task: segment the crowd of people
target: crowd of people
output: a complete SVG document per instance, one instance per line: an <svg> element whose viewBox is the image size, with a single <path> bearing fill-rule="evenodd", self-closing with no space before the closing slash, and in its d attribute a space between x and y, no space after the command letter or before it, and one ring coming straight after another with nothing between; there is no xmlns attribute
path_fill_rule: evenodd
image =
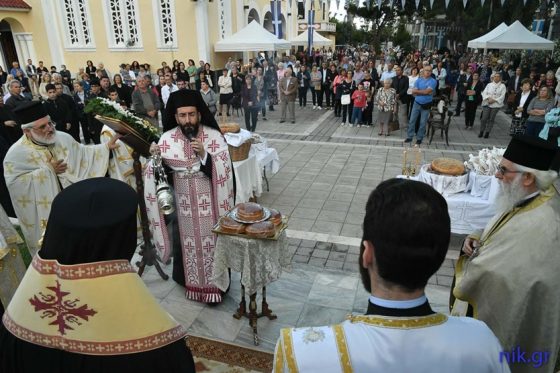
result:
<svg viewBox="0 0 560 373"><path fill-rule="evenodd" d="M547 73L537 82L524 78L524 62L510 75L509 67L492 56L483 57L478 66L475 56L415 52L407 55L391 51L377 55L369 50L348 48L324 53L296 54L273 59L264 54L246 64L231 60L216 74L206 61L165 64L152 76L149 65L122 64L119 73L111 74L103 65L90 62L74 77L65 70L49 71L28 61L25 71L15 62L11 70L4 105L0 105L3 187L2 206L7 198L35 259L7 307L0 330L0 369L7 372L36 371L39 360L27 359L28 353L57 362L45 371L109 371L126 367L152 367L164 360L170 371L194 371L192 356L182 340L186 332L165 313L134 274L129 262L138 239L137 200L144 197L154 243L165 264L173 257L173 280L185 287L186 298L211 305L222 302L225 292L213 285L213 250L217 239L211 229L234 204L234 178L228 147L217 123L243 109L247 129L255 132L258 118L280 105L281 122L296 121L296 99L303 108L311 91L311 111L332 110L343 126L379 126L379 135L389 136L394 122L409 123L404 142L422 143L434 96L456 101L455 114L461 115L465 103L465 127L473 128L477 106L482 106L479 137L490 135L496 113L508 102L516 130L495 175L502 189L497 202L497 214L484 230L467 236L458 261L450 306L453 316L433 312L424 291L428 281L445 260L450 240L450 218L445 199L428 185L405 179L385 180L373 190L366 205L358 268L365 288L370 294L367 313L334 326L282 330L275 350L274 371L349 371L453 371L526 372L538 367L552 373L560 348L560 303L557 243L560 239L560 197L552 184L558 179L558 145L540 138L544 116L556 106L549 90L558 83ZM136 196L130 151L116 134L82 110L90 99L105 96L164 130L158 143L149 148L154 157L145 164L144 180L158 179L156 159L160 159L176 204L174 214L160 215L155 182L145 182L144 196ZM74 318L53 321L47 297L41 290L81 297L67 304ZM146 307L145 319L121 317L136 311L135 307ZM519 351L531 356L531 360L519 360ZM116 347L134 340L123 352ZM106 174L125 183L103 178ZM551 72L552 66L535 67ZM120 298L110 308L111 297ZM40 318L36 312L48 308Z"/></svg>

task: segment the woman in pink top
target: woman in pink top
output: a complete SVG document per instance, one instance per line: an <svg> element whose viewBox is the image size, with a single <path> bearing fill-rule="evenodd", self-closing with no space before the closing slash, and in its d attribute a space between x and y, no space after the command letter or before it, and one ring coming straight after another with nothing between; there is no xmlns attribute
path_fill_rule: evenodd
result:
<svg viewBox="0 0 560 373"><path fill-rule="evenodd" d="M334 109L334 113L335 117L340 117L341 115L342 108L341 101L341 91L336 88L342 83L346 76L346 71L345 69L341 69L339 74L334 78L332 85L333 93L335 100Z"/></svg>

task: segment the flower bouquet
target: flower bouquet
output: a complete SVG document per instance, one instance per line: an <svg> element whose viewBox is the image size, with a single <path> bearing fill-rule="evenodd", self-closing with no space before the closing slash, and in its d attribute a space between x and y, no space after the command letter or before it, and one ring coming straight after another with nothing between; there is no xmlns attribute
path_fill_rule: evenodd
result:
<svg viewBox="0 0 560 373"><path fill-rule="evenodd" d="M477 156L470 154L469 156L469 160L464 163L466 168L470 170L469 179L469 183L467 188L472 196L479 197L485 200L493 199L493 195L497 192L497 181L494 176L502 159L505 149L493 147L492 149L485 148L480 150Z"/></svg>
<svg viewBox="0 0 560 373"><path fill-rule="evenodd" d="M105 98L98 97L89 101L84 110L86 113L95 115L95 118L112 129L119 134L123 135L120 139L144 157L150 157L149 147L152 142L158 142L160 135L160 131L149 123L148 121L137 116L132 112L124 109L117 103Z"/></svg>

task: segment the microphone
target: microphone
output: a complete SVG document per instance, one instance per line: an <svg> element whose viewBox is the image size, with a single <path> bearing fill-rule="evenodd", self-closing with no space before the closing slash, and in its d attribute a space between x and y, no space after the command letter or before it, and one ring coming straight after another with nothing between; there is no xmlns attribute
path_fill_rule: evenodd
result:
<svg viewBox="0 0 560 373"><path fill-rule="evenodd" d="M189 142L193 140L194 134L194 130L192 127L188 126L183 128L183 133L188 140Z"/></svg>

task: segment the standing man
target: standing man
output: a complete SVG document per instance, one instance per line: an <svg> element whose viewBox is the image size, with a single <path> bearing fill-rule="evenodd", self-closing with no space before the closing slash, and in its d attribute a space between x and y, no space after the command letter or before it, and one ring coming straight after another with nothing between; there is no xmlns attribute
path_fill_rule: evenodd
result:
<svg viewBox="0 0 560 373"><path fill-rule="evenodd" d="M560 348L560 275L558 268L560 253L557 246L560 241L560 197L553 184L558 178L558 148L544 140L523 135L515 135L506 149L495 176L499 180L500 188L496 202L498 212L489 222L484 230L469 235L463 245L462 253L456 266L456 285L452 293L458 300L451 299L453 307L452 313L459 315L467 314L485 322L496 335L510 358L516 351L533 360L525 363L520 358L509 362L513 372L556 372L555 365ZM539 362L534 357L541 357Z"/></svg>
<svg viewBox="0 0 560 373"><path fill-rule="evenodd" d="M87 146L79 144L69 135L63 132L58 132L41 103L36 100L19 105L14 112L17 121L21 126L24 134L9 150L4 160L4 174L13 205L28 247L33 256L39 248L38 242L43 232L43 225L47 221L52 200L61 190L83 179L94 177L102 177L106 175L109 158L109 150L115 148L116 135L108 144L93 146Z"/></svg>
<svg viewBox="0 0 560 373"><path fill-rule="evenodd" d="M300 69L296 76L298 81L299 86L298 90L299 102L299 107L306 107L307 99L307 93L309 89L311 76L307 69L307 65L303 64Z"/></svg>
<svg viewBox="0 0 560 373"><path fill-rule="evenodd" d="M38 77L37 69L33 64L31 59L28 59L27 62L26 69L26 73L29 80L29 84L32 95L34 96L38 95L38 81L37 77Z"/></svg>
<svg viewBox="0 0 560 373"><path fill-rule="evenodd" d="M409 86L409 81L407 76L403 75L402 67L397 65L395 68L395 72L396 74L392 81L392 88L394 88L396 92L396 96L397 106L396 110L397 122L399 122L399 116L404 118L402 123L406 123L408 117L406 108L407 108L408 97L407 93Z"/></svg>
<svg viewBox="0 0 560 373"><path fill-rule="evenodd" d="M322 87L322 97L324 93L326 100L326 109L329 110L333 108L335 100L334 96L333 87L333 83L336 76L337 76L336 67L334 64L331 64L329 69L321 69L323 82ZM326 63L323 63L323 66L326 66Z"/></svg>
<svg viewBox="0 0 560 373"><path fill-rule="evenodd" d="M160 100L152 90L148 88L148 80L144 77L139 77L137 80L137 89L132 92L132 100L134 109L137 114L150 122L154 127L158 128L158 112L161 108Z"/></svg>
<svg viewBox="0 0 560 373"><path fill-rule="evenodd" d="M408 125L407 133L407 137L404 142L408 143L412 142L415 132L415 125L418 118L420 115L420 125L416 137L417 139L416 144L420 145L425 134L427 121L432 104L433 95L434 95L437 83L435 79L432 76L432 68L429 64L423 68L421 77L417 79L411 92L414 97L414 102Z"/></svg>
<svg viewBox="0 0 560 373"><path fill-rule="evenodd" d="M71 126L69 132L70 135L78 142L80 142L80 135L79 118L78 109L72 95L64 94L64 85L61 83L55 83L57 99L63 101L67 105L70 115L70 122Z"/></svg>
<svg viewBox="0 0 560 373"><path fill-rule="evenodd" d="M174 187L175 213L164 218L158 209L153 164L149 164L146 171L145 197L154 240L165 263L173 253L173 280L186 287L186 298L209 304L222 301L222 293L212 282L213 254L216 238L212 228L223 215L234 205L233 170L228 151L228 147L215 119L198 91L186 90L171 93L166 110L167 126L159 141L159 146L152 144L151 152L160 153L164 165L168 171L168 180Z"/></svg>
<svg viewBox="0 0 560 373"><path fill-rule="evenodd" d="M506 92L506 87L501 81L501 75L499 72L495 72L492 76L492 83L487 84L482 94L482 114L480 131L478 137L488 138L493 127L496 115L504 103Z"/></svg>
<svg viewBox="0 0 560 373"><path fill-rule="evenodd" d="M381 76L380 80L382 83L389 79L392 80L396 75L396 73L393 68L394 66L395 65L391 62L390 61L387 65L387 70L382 73Z"/></svg>
<svg viewBox="0 0 560 373"><path fill-rule="evenodd" d="M162 99L164 106L165 107L169 98L170 94L178 90L178 86L173 83L173 81L171 73L167 73L164 77L165 81L165 85L161 88L161 93Z"/></svg>
<svg viewBox="0 0 560 373"><path fill-rule="evenodd" d="M425 293L427 283L444 261L450 240L450 220L447 205L443 197L431 187L420 182L403 179L390 179L381 183L371 194L366 205L359 268L363 285L369 295L366 315L351 315L347 321L335 325L281 330L275 353L274 373L298 371L302 373L369 372L399 373L406 372L509 372L507 363L500 360L501 347L490 329L482 322L464 317L454 317L433 311Z"/></svg>
<svg viewBox="0 0 560 373"><path fill-rule="evenodd" d="M327 93L328 86L326 82L327 82L327 74L328 74L330 70L329 70L326 62L323 62L320 69L318 70L321 74L321 81L320 90L316 90L317 100L317 104L321 109L323 106L323 99L324 95L328 95L327 104L326 108L328 111L328 107L330 103L330 94Z"/></svg>
<svg viewBox="0 0 560 373"><path fill-rule="evenodd" d="M521 90L522 84L522 80L523 80L521 76L522 71L520 67L515 70L515 75L508 80L507 84L507 88L508 98L510 94L514 96L513 97ZM512 101L508 99L508 107L507 109L510 113L514 111L515 100Z"/></svg>
<svg viewBox="0 0 560 373"><path fill-rule="evenodd" d="M465 71L461 71L456 87L457 95L457 104L455 108L455 116L460 116L461 110L462 105L465 101L467 97L466 94L469 85L472 81L472 75L473 71L471 66L468 66Z"/></svg>
<svg viewBox="0 0 560 373"><path fill-rule="evenodd" d="M50 119L55 123L57 131L61 131L69 134L72 127L72 115L68 106L66 102L61 99L57 94L56 90L56 86L53 84L47 84L45 88L47 92L48 98L43 104L46 112Z"/></svg>
<svg viewBox="0 0 560 373"><path fill-rule="evenodd" d="M280 123L284 123L286 120L286 110L288 110L291 119L291 123L295 123L295 104L296 94L298 87L298 82L296 78L292 77L290 68L284 71L284 77L278 82L278 87L280 91L281 113L281 118Z"/></svg>
<svg viewBox="0 0 560 373"><path fill-rule="evenodd" d="M16 79L9 82L8 89L10 94L8 98L5 102L5 105L8 109L13 110L22 103L30 100L22 94L22 87L20 81Z"/></svg>

